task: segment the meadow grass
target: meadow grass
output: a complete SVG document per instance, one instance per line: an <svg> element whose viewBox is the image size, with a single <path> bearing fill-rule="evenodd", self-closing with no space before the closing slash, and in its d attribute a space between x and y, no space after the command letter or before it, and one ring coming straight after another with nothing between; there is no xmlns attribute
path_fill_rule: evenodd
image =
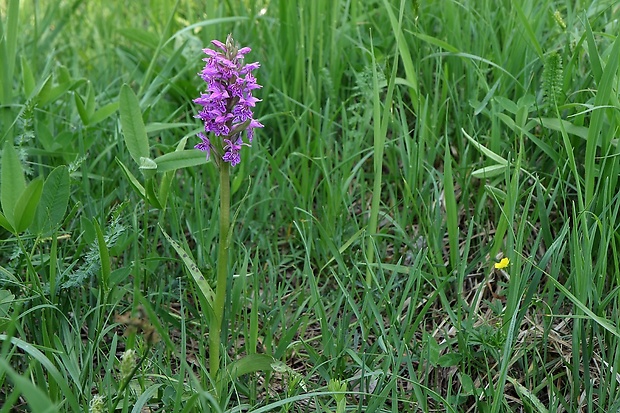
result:
<svg viewBox="0 0 620 413"><path fill-rule="evenodd" d="M253 0L229 1L160 0L123 2L1 0L0 5L0 371L0 412L162 411L175 412L620 412L620 370L619 150L620 8L614 0L580 1ZM247 60L259 61L256 117L265 125L231 174L231 259L221 344L226 387L209 374L209 295L215 284L218 249L218 171L214 164L188 155L181 164L163 155L194 147L201 127L193 101L201 91L202 48L230 33L253 50ZM149 139L142 148L127 140L128 128L142 124ZM142 149L159 162L155 173L134 157ZM510 260L507 267L495 268L503 256Z"/></svg>

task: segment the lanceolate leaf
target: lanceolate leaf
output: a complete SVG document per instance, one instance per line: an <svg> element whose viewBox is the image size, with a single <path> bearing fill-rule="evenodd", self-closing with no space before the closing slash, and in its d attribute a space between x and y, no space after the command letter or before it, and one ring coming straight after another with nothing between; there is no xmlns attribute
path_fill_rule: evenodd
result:
<svg viewBox="0 0 620 413"><path fill-rule="evenodd" d="M66 166L60 166L53 170L47 178L43 187L43 191L41 201L38 206L34 220L30 229L34 233L40 235L54 230L61 222L64 217L68 204L70 193L70 177Z"/></svg>
<svg viewBox="0 0 620 413"><path fill-rule="evenodd" d="M167 234L160 225L160 229L167 240L181 257L186 267L194 279L210 308L209 310L212 311L215 293L198 268L190 254L185 251L180 245Z"/></svg>
<svg viewBox="0 0 620 413"><path fill-rule="evenodd" d="M77 92L75 92L74 97L75 102L77 110L81 120L84 125L88 125L89 121L89 115L87 111L86 107L82 98Z"/></svg>
<svg viewBox="0 0 620 413"><path fill-rule="evenodd" d="M131 88L126 84L121 87L120 98L120 115L121 125L128 151L135 162L139 164L142 157L149 158L149 150L148 139L139 104L137 97Z"/></svg>
<svg viewBox="0 0 620 413"><path fill-rule="evenodd" d="M89 126L94 125L104 120L110 116L114 113L119 109L119 102L115 101L104 106L98 109L91 117L89 121Z"/></svg>
<svg viewBox="0 0 620 413"><path fill-rule="evenodd" d="M38 178L30 182L17 201L14 213L14 227L17 233L27 230L34 218L36 210L40 200L43 188L43 178Z"/></svg>
<svg viewBox="0 0 620 413"><path fill-rule="evenodd" d="M509 165L496 164L492 165L478 169L472 172L472 176L479 179L491 178L500 175L504 174Z"/></svg>
<svg viewBox="0 0 620 413"><path fill-rule="evenodd" d="M7 141L4 146L1 165L0 186L0 201L4 215L10 224L15 228L14 212L16 207L17 201L26 188L26 183L22 167L16 151L12 144Z"/></svg>
<svg viewBox="0 0 620 413"><path fill-rule="evenodd" d="M227 366L227 372L231 379L235 379L246 374L258 372L269 372L273 370L273 366L280 364L272 356L265 354L250 354L233 362Z"/></svg>
<svg viewBox="0 0 620 413"><path fill-rule="evenodd" d="M127 178L130 184L143 199L147 198L146 197L146 193L145 189L142 185L126 166L116 157L116 162L121 168L121 170Z"/></svg>
<svg viewBox="0 0 620 413"><path fill-rule="evenodd" d="M157 166L157 171L162 172L200 165L206 163L207 160L204 152L194 149L190 149L190 150L174 151L161 156L155 159Z"/></svg>
<svg viewBox="0 0 620 413"><path fill-rule="evenodd" d="M463 128L461 130L467 139L484 155L501 165L508 165L508 161L499 155L482 145L475 140L469 135L467 133Z"/></svg>
<svg viewBox="0 0 620 413"><path fill-rule="evenodd" d="M0 213L0 226L12 233L16 231L14 229L13 227L2 213Z"/></svg>

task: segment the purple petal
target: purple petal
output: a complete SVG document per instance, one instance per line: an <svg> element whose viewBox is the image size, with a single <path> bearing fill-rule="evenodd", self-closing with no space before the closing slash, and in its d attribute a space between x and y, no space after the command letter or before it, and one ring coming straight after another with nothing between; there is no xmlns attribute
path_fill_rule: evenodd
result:
<svg viewBox="0 0 620 413"><path fill-rule="evenodd" d="M227 51L226 45L223 43L217 40L212 40L211 43L221 49L225 52Z"/></svg>

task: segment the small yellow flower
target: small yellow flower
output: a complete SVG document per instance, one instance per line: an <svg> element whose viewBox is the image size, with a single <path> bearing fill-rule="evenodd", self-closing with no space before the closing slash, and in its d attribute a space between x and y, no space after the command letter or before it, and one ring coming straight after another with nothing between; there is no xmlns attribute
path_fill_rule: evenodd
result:
<svg viewBox="0 0 620 413"><path fill-rule="evenodd" d="M509 264L510 262L509 258L505 257L501 259L500 262L494 264L494 267L497 269L502 269L506 268Z"/></svg>

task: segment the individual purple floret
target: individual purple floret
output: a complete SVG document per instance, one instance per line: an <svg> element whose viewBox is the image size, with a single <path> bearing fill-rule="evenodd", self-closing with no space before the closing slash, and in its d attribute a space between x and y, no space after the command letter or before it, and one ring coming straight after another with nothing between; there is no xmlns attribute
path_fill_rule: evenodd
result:
<svg viewBox="0 0 620 413"><path fill-rule="evenodd" d="M203 59L207 63L199 75L207 84L206 90L194 102L203 107L197 115L204 123L204 130L206 134L201 133L197 134L202 141L194 147L205 152L208 158L212 153L218 167L220 161L228 162L232 167L240 163L240 151L242 146L250 146L254 135L254 129L264 127L261 123L253 118L253 109L260 100L252 96L252 90L261 88L251 72L261 66L258 62L244 64L244 56L252 50L248 47L239 48L234 42L232 37L229 33L225 44L217 40L211 42L218 50L207 48L202 50L208 57ZM242 140L242 131L246 131L248 144ZM208 133L212 133L217 138L208 138Z"/></svg>

